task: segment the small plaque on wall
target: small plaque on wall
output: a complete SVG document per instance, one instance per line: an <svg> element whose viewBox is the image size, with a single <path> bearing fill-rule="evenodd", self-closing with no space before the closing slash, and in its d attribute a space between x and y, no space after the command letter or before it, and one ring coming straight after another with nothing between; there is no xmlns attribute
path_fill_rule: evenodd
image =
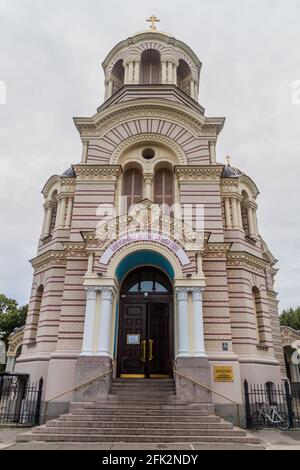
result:
<svg viewBox="0 0 300 470"><path fill-rule="evenodd" d="M217 382L233 382L234 380L233 367L229 366L214 366L214 381Z"/></svg>
<svg viewBox="0 0 300 470"><path fill-rule="evenodd" d="M128 334L127 337L127 345L139 345L140 343L140 335L138 334Z"/></svg>

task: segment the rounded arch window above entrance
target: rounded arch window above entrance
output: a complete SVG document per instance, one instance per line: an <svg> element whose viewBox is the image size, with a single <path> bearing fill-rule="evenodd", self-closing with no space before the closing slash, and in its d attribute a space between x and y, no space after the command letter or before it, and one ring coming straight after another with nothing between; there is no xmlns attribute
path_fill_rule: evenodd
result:
<svg viewBox="0 0 300 470"><path fill-rule="evenodd" d="M150 267L143 267L137 269L133 271L128 275L123 283L121 291L122 295L131 294L156 293L159 294L172 294L172 289L171 284L167 276L163 272L156 268Z"/></svg>

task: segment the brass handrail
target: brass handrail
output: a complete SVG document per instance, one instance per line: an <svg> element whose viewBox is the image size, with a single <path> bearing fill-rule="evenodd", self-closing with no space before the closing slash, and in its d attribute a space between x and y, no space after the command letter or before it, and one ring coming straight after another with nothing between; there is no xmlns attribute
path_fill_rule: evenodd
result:
<svg viewBox="0 0 300 470"><path fill-rule="evenodd" d="M226 396L203 384L197 380L192 377L187 376L177 371L174 362L173 365L173 373L184 378L191 381L192 382L213 393L227 400L236 405L237 417L238 426L240 427L240 420L239 403Z"/></svg>
<svg viewBox="0 0 300 470"><path fill-rule="evenodd" d="M72 388L67 390L64 392L56 396L50 398L50 399L46 401L45 406L44 418L43 422L46 423L48 404L51 402L65 395L74 391L76 391L80 388L86 385L89 385L98 380L108 375L113 372L113 369L115 365L116 361L115 358L112 362L112 364L111 368L107 371L87 381L83 382Z"/></svg>

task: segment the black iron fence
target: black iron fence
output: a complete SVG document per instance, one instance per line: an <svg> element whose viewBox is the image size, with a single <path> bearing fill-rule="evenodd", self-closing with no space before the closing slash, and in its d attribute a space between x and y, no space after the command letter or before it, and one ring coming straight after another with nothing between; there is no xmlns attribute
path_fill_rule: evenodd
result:
<svg viewBox="0 0 300 470"><path fill-rule="evenodd" d="M300 383L291 383L286 380L283 384L277 385L271 382L267 382L266 384L249 384L246 379L244 382L244 389L247 427L252 429L253 425L252 418L255 414L262 407L268 408L275 405L279 415L288 415L292 429L300 427ZM271 421L267 420L265 422L265 427L274 427L274 425Z"/></svg>
<svg viewBox="0 0 300 470"><path fill-rule="evenodd" d="M42 377L38 382L29 382L29 375L13 374L0 374L0 423L11 424L17 424L30 426L39 425L41 400L43 387L43 381Z"/></svg>

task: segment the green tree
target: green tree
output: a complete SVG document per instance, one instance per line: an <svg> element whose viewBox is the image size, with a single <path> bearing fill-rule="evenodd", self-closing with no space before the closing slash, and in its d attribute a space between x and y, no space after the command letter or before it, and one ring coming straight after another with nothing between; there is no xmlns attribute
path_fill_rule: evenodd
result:
<svg viewBox="0 0 300 470"><path fill-rule="evenodd" d="M300 307L295 308L295 309L291 308L284 310L280 316L280 324L283 326L288 326L296 330L300 330Z"/></svg>
<svg viewBox="0 0 300 470"><path fill-rule="evenodd" d="M28 305L23 306L19 308L17 301L13 299L7 298L4 294L0 294L0 339L4 340L7 346L7 342L8 337L14 330L16 328L23 326L25 323L28 309Z"/></svg>

